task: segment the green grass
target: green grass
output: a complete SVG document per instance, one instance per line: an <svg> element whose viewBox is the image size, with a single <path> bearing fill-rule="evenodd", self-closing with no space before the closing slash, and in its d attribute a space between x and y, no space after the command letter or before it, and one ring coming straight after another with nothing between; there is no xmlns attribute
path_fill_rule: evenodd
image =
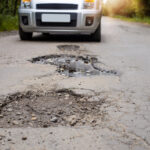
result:
<svg viewBox="0 0 150 150"><path fill-rule="evenodd" d="M17 30L18 28L18 17L17 16L3 15L0 14L0 31L6 31Z"/></svg>
<svg viewBox="0 0 150 150"><path fill-rule="evenodd" d="M133 17L133 18L122 16L114 16L112 17L117 18L125 21L134 22L143 23L150 24L150 17L146 17L142 18L138 17Z"/></svg>

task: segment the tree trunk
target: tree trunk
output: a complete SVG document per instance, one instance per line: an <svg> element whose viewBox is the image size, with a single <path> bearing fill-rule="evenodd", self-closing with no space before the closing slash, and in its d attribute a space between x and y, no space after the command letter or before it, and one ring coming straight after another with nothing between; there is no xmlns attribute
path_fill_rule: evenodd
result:
<svg viewBox="0 0 150 150"><path fill-rule="evenodd" d="M18 0L15 0L15 3L13 15L15 16L17 11L17 8Z"/></svg>
<svg viewBox="0 0 150 150"><path fill-rule="evenodd" d="M5 12L6 14L10 11L9 10L8 0L5 0Z"/></svg>

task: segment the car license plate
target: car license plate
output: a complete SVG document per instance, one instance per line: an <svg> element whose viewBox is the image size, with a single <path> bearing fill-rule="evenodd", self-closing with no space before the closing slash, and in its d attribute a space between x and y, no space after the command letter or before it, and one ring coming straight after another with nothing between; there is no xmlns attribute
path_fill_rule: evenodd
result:
<svg viewBox="0 0 150 150"><path fill-rule="evenodd" d="M61 23L69 23L71 20L70 14L42 14L42 22L45 22L58 23L56 22Z"/></svg>

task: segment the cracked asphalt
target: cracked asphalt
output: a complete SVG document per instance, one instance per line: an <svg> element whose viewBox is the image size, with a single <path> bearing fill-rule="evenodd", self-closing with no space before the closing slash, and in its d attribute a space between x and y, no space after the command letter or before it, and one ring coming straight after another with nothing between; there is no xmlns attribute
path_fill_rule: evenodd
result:
<svg viewBox="0 0 150 150"><path fill-rule="evenodd" d="M59 124L56 126L49 126L46 128L29 126L22 128L18 122L13 126L5 125L0 128L0 150L80 150L150 150L150 66L150 26L134 23L130 23L106 17L103 17L102 22L102 43L97 43L86 41L85 37L70 37L44 36L40 34L35 34L32 41L20 41L18 36L15 32L11 33L0 33L0 106L4 106L7 102L5 101L15 93L25 93L29 91L37 94L42 93L43 96L50 91L68 90L77 95L82 95L83 98L88 97L87 101L94 102L104 99L106 100L100 108L100 111L106 114L102 119L99 115L96 119L96 123L99 125L83 124L78 124L74 126ZM110 75L102 74L90 76L74 77L69 77L57 72L57 66L48 64L32 63L28 60L39 57L49 55L69 55L86 57L87 56L96 57L99 62L98 67L105 70L115 70L120 74L116 75ZM76 45L77 49L62 48L58 48L64 45ZM12 118L15 111L11 110L8 108ZM11 103L9 101L9 105L14 106L13 96ZM0 124L3 117L3 113L0 113ZM22 99L26 94L19 97L16 101ZM65 95L61 97L64 99Z"/></svg>

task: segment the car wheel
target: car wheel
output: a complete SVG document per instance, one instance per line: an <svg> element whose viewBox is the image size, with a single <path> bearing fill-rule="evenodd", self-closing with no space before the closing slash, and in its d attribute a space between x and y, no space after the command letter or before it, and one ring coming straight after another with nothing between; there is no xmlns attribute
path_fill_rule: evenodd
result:
<svg viewBox="0 0 150 150"><path fill-rule="evenodd" d="M96 30L92 35L91 33L91 37L92 41L101 42L101 23L100 23Z"/></svg>
<svg viewBox="0 0 150 150"><path fill-rule="evenodd" d="M32 38L32 32L24 32L20 26L19 28L19 35L21 40L31 40Z"/></svg>

